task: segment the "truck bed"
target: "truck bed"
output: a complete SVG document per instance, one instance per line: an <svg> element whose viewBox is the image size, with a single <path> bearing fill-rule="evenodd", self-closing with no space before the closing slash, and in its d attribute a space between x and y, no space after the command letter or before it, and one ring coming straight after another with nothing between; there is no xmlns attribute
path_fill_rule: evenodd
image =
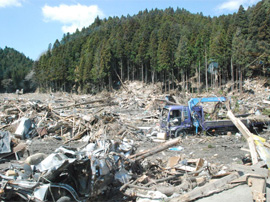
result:
<svg viewBox="0 0 270 202"><path fill-rule="evenodd" d="M219 128L234 127L234 125L231 120L227 119L223 120L206 121L204 123L204 127L205 125L206 130L212 129ZM241 119L240 119L244 124L245 125L248 127L252 126L253 124L254 126L259 125L263 123L256 122L256 123L251 121L248 119L243 118Z"/></svg>

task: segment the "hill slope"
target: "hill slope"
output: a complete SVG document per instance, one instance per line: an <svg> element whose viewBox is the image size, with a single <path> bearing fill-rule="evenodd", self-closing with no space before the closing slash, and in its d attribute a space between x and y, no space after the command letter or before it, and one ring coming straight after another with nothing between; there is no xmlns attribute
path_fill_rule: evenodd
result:
<svg viewBox="0 0 270 202"><path fill-rule="evenodd" d="M33 65L33 61L21 53L12 48L5 47L4 49L0 49L0 91L5 92L11 92L17 89L18 89L24 88L24 90L28 90L27 83L25 79L26 75L32 70Z"/></svg>
<svg viewBox="0 0 270 202"><path fill-rule="evenodd" d="M181 89L190 90L193 84L188 78L195 77L202 87L208 88L223 84L231 80L241 82L247 77L268 74L270 48L270 39L269 35L270 29L270 5L269 0L261 0L257 5L246 10L241 5L238 12L231 15L224 15L217 17L207 17L200 14L192 14L184 9L176 9L170 8L163 10L144 10L133 16L112 17L102 20L97 17L92 25L73 34L66 34L61 41L56 40L54 44L49 46L48 51L42 55L35 66L35 71L39 79L39 86L45 89L51 88L57 90L71 90L72 88L85 93L98 91L105 88L111 89L119 80L119 76L122 80L140 80L146 82L152 82L163 81L165 91L171 87L170 83L181 83ZM239 86L240 92L243 87Z"/></svg>

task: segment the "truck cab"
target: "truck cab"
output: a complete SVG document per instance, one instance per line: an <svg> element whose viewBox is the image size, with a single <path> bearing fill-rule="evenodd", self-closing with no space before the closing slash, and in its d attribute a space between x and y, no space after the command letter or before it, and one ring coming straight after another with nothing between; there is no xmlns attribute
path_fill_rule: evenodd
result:
<svg viewBox="0 0 270 202"><path fill-rule="evenodd" d="M194 128L193 125L194 121L188 106L176 105L168 105L163 108L163 109L161 113L160 123L161 129L168 134L166 135L171 137L174 136L182 136L189 132ZM201 106L197 106L193 109L195 109L196 114L198 117L198 124L200 124L203 119L203 113L202 108Z"/></svg>

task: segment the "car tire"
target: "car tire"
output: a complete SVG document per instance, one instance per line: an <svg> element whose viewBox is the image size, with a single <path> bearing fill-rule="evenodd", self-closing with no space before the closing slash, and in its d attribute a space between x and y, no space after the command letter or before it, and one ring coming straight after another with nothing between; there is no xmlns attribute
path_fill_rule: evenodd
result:
<svg viewBox="0 0 270 202"><path fill-rule="evenodd" d="M187 132L183 129L179 128L181 129L177 129L175 132L175 137L179 137L184 138L187 134Z"/></svg>

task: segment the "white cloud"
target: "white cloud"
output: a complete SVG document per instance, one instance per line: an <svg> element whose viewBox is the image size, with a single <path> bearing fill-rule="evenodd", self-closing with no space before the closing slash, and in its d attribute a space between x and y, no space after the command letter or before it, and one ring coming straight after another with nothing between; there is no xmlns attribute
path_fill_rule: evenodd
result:
<svg viewBox="0 0 270 202"><path fill-rule="evenodd" d="M45 5L42 9L43 14L45 18L45 21L57 21L64 24L62 27L62 31L65 33L69 32L71 33L75 32L77 28L80 29L84 27L88 26L93 23L95 18L98 16L101 18L105 17L104 16L103 12L99 9L97 5L93 5L89 6L79 4L75 5L68 5L62 4L59 6L55 7L51 7L47 5Z"/></svg>
<svg viewBox="0 0 270 202"><path fill-rule="evenodd" d="M0 7L6 8L4 7L18 6L16 7L23 5L20 3L24 0L0 0Z"/></svg>
<svg viewBox="0 0 270 202"><path fill-rule="evenodd" d="M219 10L225 10L234 11L238 10L240 5L243 5L245 9L246 7L247 9L247 7L252 5L260 1L258 0L227 0L227 1L220 5L218 7Z"/></svg>

